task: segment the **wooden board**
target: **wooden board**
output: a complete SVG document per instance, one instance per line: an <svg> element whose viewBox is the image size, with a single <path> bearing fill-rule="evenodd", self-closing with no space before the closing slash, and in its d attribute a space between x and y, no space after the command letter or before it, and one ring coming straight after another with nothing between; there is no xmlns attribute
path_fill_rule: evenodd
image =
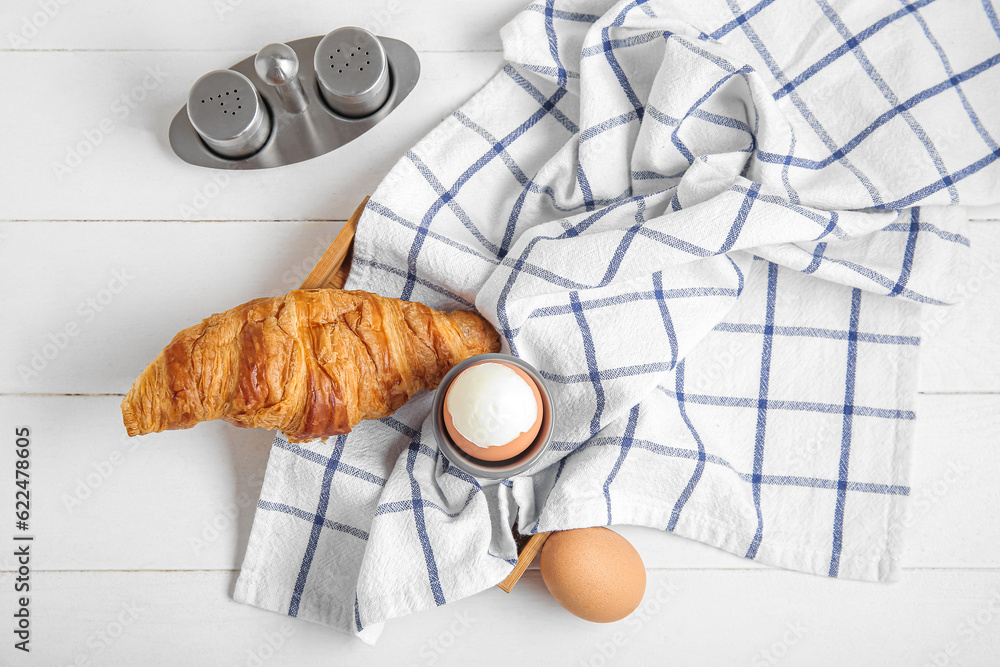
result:
<svg viewBox="0 0 1000 667"><path fill-rule="evenodd" d="M351 269L351 262L353 258L354 237L358 226L358 222L370 197L365 198L342 228L301 284L302 289L326 288L339 289L344 287Z"/></svg>
<svg viewBox="0 0 1000 667"><path fill-rule="evenodd" d="M27 657L0 643L0 665L260 665L345 664L388 665L509 664L496 642L530 648L533 661L580 666L649 664L854 665L993 665L1000 654L1000 618L985 605L1000 589L997 465L1000 376L1000 281L992 274L929 333L923 347L914 484L922 509L908 538L903 581L892 585L861 584L777 571L660 531L622 527L647 563L650 585L639 624L588 625L564 613L545 592L537 572L531 569L510 597L494 590L390 623L374 650L332 630L232 602L231 591L242 558L271 435L217 424L123 443L118 403L134 377L177 331L205 316L261 295L283 293L301 283L358 204L406 150L492 77L503 64L497 31L527 0L336 3L178 0L169 4L98 0L85 3L13 0L0 4L0 62L8 88L30 94L31 103L0 107L5 160L0 162L0 313L0 433L27 422L42 436L35 457L38 546L33 564L33 651ZM165 130L198 75L242 59L266 42L319 34L337 25L385 18L392 17L378 32L407 40L421 51L422 79L403 107L372 132L331 154L298 166L225 177L181 163L169 149ZM72 321L80 328L35 377L23 383L16 371ZM0 615L13 614L10 526L0 523ZM980 257L1000 259L1000 225L973 223L971 237ZM25 45L11 44L10 37L55 4L58 9ZM56 166L81 145L90 153L61 177ZM973 219L1000 221L1000 205L969 210ZM946 485L943 475L953 461L968 469L957 484ZM0 479L11 470L11 447L0 445ZM130 275L126 288L105 295L116 271ZM63 497L89 491L84 503L69 512ZM657 600L662 581L679 587L667 603ZM789 624L806 628L793 645L783 643ZM145 607L133 622L121 625L133 601ZM88 315L87 299L110 300L100 310Z"/></svg>
<svg viewBox="0 0 1000 667"><path fill-rule="evenodd" d="M245 51L197 52L134 52L0 51L0 70L6 72L6 85L12 90L32 91L31 105L0 104L0 127L18 129L2 135L5 155L31 156L28 160L0 160L0 180L6 193L17 193L17 197L5 197L0 210L0 220L346 220L358 204L359 195L372 192L398 158L500 70L504 61L497 52L421 53L421 79L402 105L371 131L335 151L305 162L269 170L221 172L189 165L172 153L167 138L168 124L185 102L192 82L209 70L226 67L250 55ZM70 100L74 100L72 115L65 109Z"/></svg>
<svg viewBox="0 0 1000 667"><path fill-rule="evenodd" d="M207 53L243 49L245 58L267 43L324 34L340 26L359 25L382 35L405 40L419 51L445 52L500 51L499 27L515 16L525 5L527 0L492 0L486 3L471 3L466 0L434 0L432 5L395 0L318 3L307 0L287 0L275 5L247 0L180 0L148 6L137 12L130 0L105 0L88 3L59 2L55 5L38 4L37 0L5 0L0 7L3 47L24 50L51 50L186 51ZM50 16L39 19L34 15L48 6ZM23 21L38 27L34 34Z"/></svg>
<svg viewBox="0 0 1000 667"><path fill-rule="evenodd" d="M0 396L0 433L11 433L16 424L29 424L35 432L35 521L40 540L35 567L45 570L237 570L241 565L273 436L268 431L240 429L221 422L202 423L192 429L131 438L124 437L119 407L121 396L21 396ZM914 524L908 535L904 565L923 568L1000 568L1000 523L982 518L1000 516L1000 406L1000 395L962 395L921 395L918 404L919 424L914 455ZM657 530L623 526L619 530L635 545L648 568L761 568L736 555ZM0 471L13 469L13 447L0 447ZM11 568L11 549L0 549L0 570ZM9 539L6 524L0 524L0 541ZM962 473L957 477L947 473L954 466Z"/></svg>
<svg viewBox="0 0 1000 667"><path fill-rule="evenodd" d="M340 222L208 221L35 221L27 222L0 222L0 275L5 289L2 298L4 317L17 326L0 327L0 367L0 393L124 394L135 377L176 332L201 320L208 313L219 312L256 297L281 294L301 284L344 224ZM968 298L952 308L925 308L926 334L921 350L920 392L1000 392L1000 356L995 331L1000 331L1000 268L994 274L987 264L1000 267L1000 224L993 222L973 222L969 231L977 259L987 278L967 284ZM105 292L117 273L124 273L129 282L114 294ZM78 325L78 334L64 341L60 334L70 322ZM23 380L18 367L32 368L32 361L44 368ZM47 350L51 358L36 360L53 338L63 346ZM112 356L107 355L109 340L123 342ZM356 195L350 206L352 212L359 202ZM43 267L38 257L48 258Z"/></svg>
<svg viewBox="0 0 1000 667"><path fill-rule="evenodd" d="M606 625L585 623L565 613L546 592L537 572L529 572L513 596L496 589L422 613L416 618L389 623L374 649L328 628L235 603L230 598L235 572L86 572L37 574L33 611L36 617L31 656L14 655L7 645L0 648L4 666L130 665L234 665L258 667L310 665L476 665L502 667L510 665L510 653L496 649L499 637L516 638L520 646L529 647L533 664L584 667L611 665L807 665L815 667L853 665L995 665L1000 648L1000 571L912 570L899 585L879 585L833 580L776 570L649 570L646 597L630 621Z"/></svg>

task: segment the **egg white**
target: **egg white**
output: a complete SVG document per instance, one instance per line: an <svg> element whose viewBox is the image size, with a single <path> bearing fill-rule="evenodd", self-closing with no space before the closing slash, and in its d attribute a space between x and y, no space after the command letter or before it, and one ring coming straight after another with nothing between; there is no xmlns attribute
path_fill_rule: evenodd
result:
<svg viewBox="0 0 1000 667"><path fill-rule="evenodd" d="M503 364L487 362L475 365L462 372L451 385L446 402L446 406L459 433L479 447L493 447L506 445L533 426L538 416L538 407L532 387L512 369Z"/></svg>

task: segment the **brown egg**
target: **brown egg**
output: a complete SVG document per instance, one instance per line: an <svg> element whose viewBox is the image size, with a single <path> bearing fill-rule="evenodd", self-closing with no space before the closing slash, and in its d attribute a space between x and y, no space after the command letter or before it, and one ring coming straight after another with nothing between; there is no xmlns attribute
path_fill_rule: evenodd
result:
<svg viewBox="0 0 1000 667"><path fill-rule="evenodd" d="M471 365L455 378L449 387L445 397L443 413L445 427L454 444L468 455L484 461L503 461L513 458L525 450L535 441L543 421L543 405L539 389L530 375L516 365L500 361L491 360ZM470 370L483 364L496 364L514 371L532 390L537 407L537 417L531 426L504 445L481 447L464 436L458 429L449 407L449 398L462 376Z"/></svg>
<svg viewBox="0 0 1000 667"><path fill-rule="evenodd" d="M634 548L624 537L605 527L587 528L556 532L549 536L542 549L540 563L542 577L550 593L566 609L582 619L599 623L609 623L623 619L637 608L645 594L646 572L640 556Z"/></svg>

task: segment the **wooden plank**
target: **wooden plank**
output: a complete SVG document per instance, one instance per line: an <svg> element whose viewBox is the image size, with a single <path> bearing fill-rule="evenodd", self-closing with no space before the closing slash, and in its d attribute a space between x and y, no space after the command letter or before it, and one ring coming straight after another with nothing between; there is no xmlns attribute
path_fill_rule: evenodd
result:
<svg viewBox="0 0 1000 667"><path fill-rule="evenodd" d="M563 611L545 590L538 572L529 572L510 597L496 589L388 623L375 649L329 628L235 603L230 599L234 572L148 573L34 573L31 606L33 629L30 656L14 650L9 639L0 648L0 663L13 666L97 664L110 667L158 664L237 665L365 664L370 665L510 665L510 653L489 649L499 643L531 648L532 663L596 667L603 665L777 665L991 665L1000 653L1000 571L909 571L902 582L892 585L833 580L779 571L727 572L684 570L649 572L645 599L633 616L613 625L590 624ZM4 610L13 609L5 585Z"/></svg>
<svg viewBox="0 0 1000 667"><path fill-rule="evenodd" d="M201 423L192 430L128 438L121 421L120 397L0 397L2 433L13 434L15 426L29 426L32 432L31 533L36 535L33 568L56 570L118 569L126 570L171 569L239 569L256 508L273 434L263 430L238 429L221 422ZM10 471L14 468L13 447L0 447L0 469ZM0 557L0 566L9 564Z"/></svg>
<svg viewBox="0 0 1000 667"><path fill-rule="evenodd" d="M0 281L6 288L0 299L5 315L18 326L0 328L0 349L11 351L0 359L0 393L124 393L135 377L176 332L211 314L260 296L282 293L297 286L315 265L340 228L340 223L206 222L93 222L0 223ZM962 286L968 296L956 307L926 307L919 389L925 392L1000 392L1000 341L992 334L1000 324L1000 225L983 222L970 225L976 258L972 278ZM73 323L79 330L75 336L63 337L67 325ZM128 284L115 283L115 272L123 272Z"/></svg>
<svg viewBox="0 0 1000 667"><path fill-rule="evenodd" d="M51 570L150 570L235 569L240 567L264 473L272 435L267 431L242 429L220 422L201 424L190 430L169 432L128 439L123 433L118 396L80 397L0 396L0 433L11 433L15 425L30 425L34 432L33 530L39 535L36 568ZM1000 476L1000 396L921 396L919 403L920 424L914 455L914 501L904 564L915 567L1000 567L1000 523L989 519L1000 515L1000 490L994 481ZM619 529L636 546L648 568L756 568L741 557L657 530L626 527ZM0 471L13 469L13 447L0 447Z"/></svg>
<svg viewBox="0 0 1000 667"><path fill-rule="evenodd" d="M256 296L284 292L305 278L341 225L257 220L344 220L401 154L489 79L501 67L497 29L528 1L318 3L288 0L277 14L274 4L229 0L148 3L12 0L0 4L3 40L0 55L11 90L30 90L32 104L0 108L7 154L20 157L0 164L5 193L0 219L29 221L0 225L0 281L4 286L0 393L121 392L174 332L214 312ZM390 624L375 651L326 628L236 604L230 599L268 454L271 434L216 423L135 440L123 439L117 397L26 396L0 396L0 431L27 422L36 430L33 530L38 536L33 566L42 570L145 570L136 572L34 571L31 656L0 644L0 664L88 665L207 664L263 665L334 664L509 664L509 654L489 650L498 640L530 648L532 659L561 665L660 664L993 664L1000 653L1000 601L1000 547L998 459L998 396L923 396L915 461L914 523L907 550L909 566L958 569L907 570L900 585L861 584L753 567L743 559L659 531L623 528L650 566L648 598L632 621L612 626L591 626L564 613L546 594L536 569L508 597L495 590ZM257 173L224 174L190 167L172 155L165 128L198 75L244 58L266 42L315 34L352 22L407 41L422 51L423 79L402 109L365 137L330 155L297 166ZM930 392L1000 392L1000 349L988 333L998 329L997 276L991 273L941 322L930 308L921 389ZM0 610L13 613L12 552L0 550ZM39 376L24 383L15 368L47 345L57 346ZM976 250L1000 259L1000 237L985 225L972 225ZM968 210L973 219L1000 221L999 205ZM12 449L0 446L0 470L11 470ZM169 220L234 220L187 224ZM79 331L61 340L71 322ZM66 162L84 151L78 167Z"/></svg>
<svg viewBox="0 0 1000 667"><path fill-rule="evenodd" d="M15 325L0 330L0 348L9 351L3 355L0 393L124 393L138 374L170 340L176 332L209 316L254 298L281 294L300 285L338 232L343 223L299 223L250 222L238 224L214 222L94 223L61 222L57 223L0 223L0 282L6 287L0 302Z"/></svg>
<svg viewBox="0 0 1000 667"><path fill-rule="evenodd" d="M247 57L267 43L324 34L340 26L359 25L376 33L408 41L416 50L443 51L500 50L499 29L525 6L527 0L492 0L488 3L471 3L460 0L436 0L431 5L393 0L358 3L317 3L306 0L287 0L279 5L245 0L177 0L171 3L143 5L140 12L127 0L103 0L99 3L41 2L34 0L6 0L0 7L0 25L4 25L2 49L207 51L242 50Z"/></svg>
<svg viewBox="0 0 1000 667"><path fill-rule="evenodd" d="M399 156L481 87L503 65L500 53L421 53L422 80L403 106L366 135L324 157L275 170L224 173L190 166L174 156L165 138L169 122L185 101L189 87L204 71L229 65L246 54L232 51L203 53L123 52L0 52L0 68L7 72L11 89L33 90L32 105L5 105L0 110L0 124L19 129L4 138L7 152L31 158L0 163L0 183L20 196L4 200L1 219L157 219L347 219L362 193L370 193ZM1000 218L1000 205L969 210L974 217ZM70 114L65 113L66 100L87 100ZM182 17L183 13L162 6L171 16ZM73 34L87 33L77 25Z"/></svg>
<svg viewBox="0 0 1000 667"><path fill-rule="evenodd" d="M967 212L971 220L985 220L1000 221L1000 203L989 206L967 207Z"/></svg>
<svg viewBox="0 0 1000 667"><path fill-rule="evenodd" d="M925 306L923 312L921 363L919 385L921 392L1000 392L1000 341L995 334L1000 328L1000 249L1000 225L995 222L976 222L969 225L973 256L967 275L960 282L959 301L956 305L944 307Z"/></svg>
<svg viewBox="0 0 1000 667"><path fill-rule="evenodd" d="M350 218L344 225L300 286L302 289L325 288L343 289L350 272L354 238L360 218L370 197L365 197Z"/></svg>
<svg viewBox="0 0 1000 667"><path fill-rule="evenodd" d="M229 65L246 55L232 52L209 53L115 52L7 52L0 52L0 67L9 73L7 84L11 89L32 91L31 104L1 106L0 126L18 129L4 134L4 152L24 159L0 161L0 179L6 191L19 194L2 200L0 219L50 220L215 219L346 220L363 196L372 192L393 164L415 143L486 83L503 66L500 53L421 53L422 73L416 88L398 109L365 135L331 153L306 162L268 170L224 172L191 166L174 155L166 139L170 120L185 103L190 85L204 72Z"/></svg>

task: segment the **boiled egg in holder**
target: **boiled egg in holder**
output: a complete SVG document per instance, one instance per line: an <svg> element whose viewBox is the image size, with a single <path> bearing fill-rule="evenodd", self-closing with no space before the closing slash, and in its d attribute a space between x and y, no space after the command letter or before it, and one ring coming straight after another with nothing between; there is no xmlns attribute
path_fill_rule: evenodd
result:
<svg viewBox="0 0 1000 667"><path fill-rule="evenodd" d="M502 354L483 354L470 358L455 366L444 378L438 388L433 407L434 429L439 447L452 464L474 476L493 479L502 479L527 471L538 459L549 444L553 421L552 405L543 379L530 364L514 356Z"/></svg>

